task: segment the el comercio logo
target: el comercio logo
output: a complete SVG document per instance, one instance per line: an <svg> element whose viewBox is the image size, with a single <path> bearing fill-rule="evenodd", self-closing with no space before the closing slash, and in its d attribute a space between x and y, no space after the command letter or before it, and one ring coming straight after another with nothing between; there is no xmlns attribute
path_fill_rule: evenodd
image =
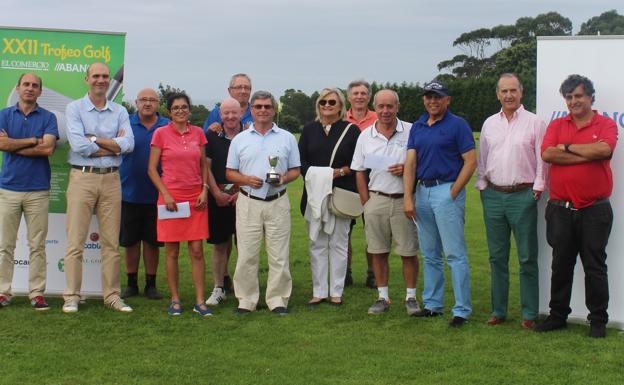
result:
<svg viewBox="0 0 624 385"><path fill-rule="evenodd" d="M99 234L95 232L90 234L89 239L93 242L97 242L99 239Z"/></svg>
<svg viewBox="0 0 624 385"><path fill-rule="evenodd" d="M62 258L58 260L57 267L60 272L64 272L64 259Z"/></svg>

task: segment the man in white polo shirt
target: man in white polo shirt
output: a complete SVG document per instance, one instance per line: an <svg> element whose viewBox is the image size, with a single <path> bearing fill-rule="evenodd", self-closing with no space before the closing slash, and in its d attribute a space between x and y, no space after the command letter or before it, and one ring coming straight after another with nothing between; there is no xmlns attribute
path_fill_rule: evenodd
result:
<svg viewBox="0 0 624 385"><path fill-rule="evenodd" d="M390 301L388 290L389 265L388 260L391 244L394 239L396 254L401 256L403 264L403 275L406 286L406 300L405 304L408 315L412 315L420 310L416 297L416 282L418 274L418 264L417 255L418 245L415 223L403 214L403 164L405 160L410 124L397 119L399 107L399 98L394 90L380 90L375 94L373 104L378 117L377 121L363 131L358 139L351 167L356 173L356 182L361 201L365 205L364 210L367 251L373 255L373 266L379 297L368 310L368 314L381 314L389 309ZM368 183L366 179L366 170L371 169Z"/></svg>

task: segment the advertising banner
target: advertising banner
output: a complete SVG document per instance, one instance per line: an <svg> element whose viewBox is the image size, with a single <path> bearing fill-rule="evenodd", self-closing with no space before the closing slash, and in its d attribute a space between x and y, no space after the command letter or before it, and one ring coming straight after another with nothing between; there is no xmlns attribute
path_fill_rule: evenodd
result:
<svg viewBox="0 0 624 385"><path fill-rule="evenodd" d="M623 133L624 123L624 79L621 75L621 59L624 59L624 36L576 36L574 37L539 37L537 47L537 113L547 123L568 113L564 99L559 93L559 88L564 79L571 74L579 74L587 77L593 82L596 91L594 109L616 121L619 133ZM610 199L614 216L613 225L607 249L607 258L610 299L608 312L611 326L624 329L624 281L620 278L624 273L624 237L619 236L624 232L624 137L619 134L619 141L610 164L613 172L613 194ZM539 266L540 270L540 313L548 313L549 309L552 249L547 245L544 212L546 199L542 199L539 218L538 233L540 240ZM585 303L584 271L579 257L575 267L570 319L580 322L586 322L588 312Z"/></svg>
<svg viewBox="0 0 624 385"><path fill-rule="evenodd" d="M65 278L63 272L63 260L66 244L65 221L66 206L65 193L68 181L69 167L67 161L67 150L65 110L68 103L84 96L88 90L84 80L88 66L95 62L104 62L110 67L112 80L108 98L120 103L122 99L123 67L125 44L125 33L119 33L18 28L13 27L0 27L0 107L15 105L20 100L14 88L21 73L32 72L43 79L43 92L37 104L54 113L58 121L60 137L59 145L50 160L52 172L51 180L49 230L46 242L47 264L47 294L61 294L65 286ZM100 258L100 248L97 222L92 220L88 238L85 243L82 290L85 296L101 295ZM22 218L15 253L15 265L13 285L13 294L28 293L28 249L25 224Z"/></svg>

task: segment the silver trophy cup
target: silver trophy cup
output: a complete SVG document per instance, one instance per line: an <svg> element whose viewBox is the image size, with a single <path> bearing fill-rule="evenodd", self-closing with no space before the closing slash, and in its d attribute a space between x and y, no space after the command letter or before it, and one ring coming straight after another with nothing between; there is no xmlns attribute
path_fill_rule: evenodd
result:
<svg viewBox="0 0 624 385"><path fill-rule="evenodd" d="M269 163L270 167L269 171L266 175L266 179L265 181L270 184L276 184L280 182L281 175L274 169L277 165L279 160L279 156L270 155L268 158Z"/></svg>

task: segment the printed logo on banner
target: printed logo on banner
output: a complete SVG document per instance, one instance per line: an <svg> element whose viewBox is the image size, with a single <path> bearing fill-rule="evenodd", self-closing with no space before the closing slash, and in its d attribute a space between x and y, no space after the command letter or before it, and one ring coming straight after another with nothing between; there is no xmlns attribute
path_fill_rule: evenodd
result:
<svg viewBox="0 0 624 385"><path fill-rule="evenodd" d="M624 112L615 111L613 112L608 112L606 111L601 113L604 116L613 119L617 124L620 128L624 128ZM558 110L552 110L550 121L560 118L566 117L568 115L568 111Z"/></svg>
<svg viewBox="0 0 624 385"><path fill-rule="evenodd" d="M59 272L64 272L64 258L62 258L60 259L59 260L57 264L57 267Z"/></svg>
<svg viewBox="0 0 624 385"><path fill-rule="evenodd" d="M25 267L29 265L29 260L17 259L14 260L14 265L18 266L19 267Z"/></svg>

